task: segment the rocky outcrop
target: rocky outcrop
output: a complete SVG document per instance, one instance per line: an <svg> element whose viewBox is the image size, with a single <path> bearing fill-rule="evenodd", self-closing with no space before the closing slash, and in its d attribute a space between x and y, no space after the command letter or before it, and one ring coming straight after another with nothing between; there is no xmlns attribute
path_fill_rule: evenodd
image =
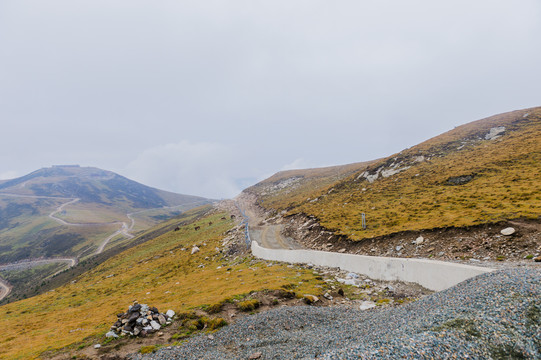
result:
<svg viewBox="0 0 541 360"><path fill-rule="evenodd" d="M159 312L159 310L155 307L151 307L146 304L140 304L134 300L134 304L129 307L128 311L117 315L118 319L113 325L110 330L105 336L115 338L122 336L145 336L160 330L163 326L170 325L176 313L172 310L168 310L165 314Z"/></svg>

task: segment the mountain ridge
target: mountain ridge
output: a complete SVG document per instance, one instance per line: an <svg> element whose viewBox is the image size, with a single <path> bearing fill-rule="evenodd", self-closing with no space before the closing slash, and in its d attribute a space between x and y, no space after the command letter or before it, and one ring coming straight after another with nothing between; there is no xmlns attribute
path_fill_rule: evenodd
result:
<svg viewBox="0 0 541 360"><path fill-rule="evenodd" d="M292 178L282 178L283 182L292 182L282 189L273 191L264 186L269 179L246 190L245 193L255 196L258 204L269 212L270 216L283 215L295 224L290 227L301 226L309 221L309 226L322 232L314 235L296 233L314 240L318 235L317 245L320 249L328 243L341 243L346 250L348 241L354 251L361 251L356 243L378 243L383 245L388 237L406 237L405 234L417 234L414 238L429 230L435 233L449 229L479 226L479 237L472 246L483 246L483 235L487 241L495 235L486 235L483 224L502 224L509 220L520 220L525 237L516 243L519 248L503 250L496 256L505 257L531 256L538 253L535 235L528 230L541 216L541 106L497 115L465 124L400 152L374 162L339 180L325 186L314 186L311 191L303 191L309 184L296 188ZM373 255L397 255L387 249L367 245L361 252ZM494 240L493 247L504 245ZM366 228L363 227L363 215L366 220ZM460 251L461 256L471 256L466 253ZM294 228L288 235L295 235ZM395 239L399 248L404 247Z"/></svg>

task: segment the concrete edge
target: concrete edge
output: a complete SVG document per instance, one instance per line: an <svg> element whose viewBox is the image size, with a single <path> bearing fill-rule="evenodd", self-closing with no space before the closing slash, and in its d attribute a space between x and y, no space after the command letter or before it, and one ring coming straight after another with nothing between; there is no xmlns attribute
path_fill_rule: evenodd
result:
<svg viewBox="0 0 541 360"><path fill-rule="evenodd" d="M389 281L402 281L416 283L430 290L439 291L446 289L475 276L494 271L495 269L452 263L437 260L402 258L380 257L311 250L300 250L270 249L262 247L256 242L252 240L251 247L253 255L261 259L292 263L313 264L319 266L338 267L344 270L362 274L374 279Z"/></svg>

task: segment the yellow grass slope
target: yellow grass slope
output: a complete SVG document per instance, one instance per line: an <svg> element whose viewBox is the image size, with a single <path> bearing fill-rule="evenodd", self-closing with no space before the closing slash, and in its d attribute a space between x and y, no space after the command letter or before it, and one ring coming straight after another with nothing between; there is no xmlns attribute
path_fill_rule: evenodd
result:
<svg viewBox="0 0 541 360"><path fill-rule="evenodd" d="M233 221L221 219L225 214L216 213L197 218L197 212L191 211L181 220L194 222L181 227L179 231L170 231L141 245L123 252L81 276L75 281L45 294L0 307L0 321L4 332L0 340L0 359L22 359L37 358L43 351L58 349L81 341L86 338L103 336L116 319L116 314L122 312L135 300L155 306L162 311L172 309L178 312L206 304L214 304L232 296L248 293L253 290L274 289L284 286L295 286L302 292L319 293L314 286L322 283L311 272L281 265L268 266L263 262L250 263L249 259L228 260L217 250L226 231L234 226ZM190 250L196 243L202 251L192 255ZM178 218L160 225L166 227L179 222ZM199 231L194 231L194 226L201 226Z"/></svg>
<svg viewBox="0 0 541 360"><path fill-rule="evenodd" d="M347 177L361 170L366 169L368 165L375 163L374 161L319 168L283 171L279 172L267 179L245 190L245 192L256 196L261 204L266 208L271 209L281 210L298 206L311 196Z"/></svg>
<svg viewBox="0 0 541 360"><path fill-rule="evenodd" d="M288 208L290 215L301 213L315 216L323 226L351 239L360 240L407 230L415 230L454 226L460 227L517 218L538 218L541 214L541 108L532 108L499 115L467 124L382 160L376 162L348 177L318 191L303 194L306 198L299 204L295 204L280 193L264 197L261 203L264 207ZM361 225L361 213L366 213L368 227L364 230Z"/></svg>

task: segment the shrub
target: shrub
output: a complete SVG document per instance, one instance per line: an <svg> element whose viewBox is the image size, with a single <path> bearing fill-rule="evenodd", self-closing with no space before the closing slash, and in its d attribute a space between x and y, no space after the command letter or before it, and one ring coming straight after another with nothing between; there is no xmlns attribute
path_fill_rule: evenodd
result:
<svg viewBox="0 0 541 360"><path fill-rule="evenodd" d="M237 303L237 308L242 311L246 312L255 310L256 309L260 306L260 304L259 300L255 299L250 299L252 300L247 300Z"/></svg>
<svg viewBox="0 0 541 360"><path fill-rule="evenodd" d="M153 353L157 350L157 346L155 345L151 345L147 346L143 346L140 350L141 355L142 354L146 354Z"/></svg>

